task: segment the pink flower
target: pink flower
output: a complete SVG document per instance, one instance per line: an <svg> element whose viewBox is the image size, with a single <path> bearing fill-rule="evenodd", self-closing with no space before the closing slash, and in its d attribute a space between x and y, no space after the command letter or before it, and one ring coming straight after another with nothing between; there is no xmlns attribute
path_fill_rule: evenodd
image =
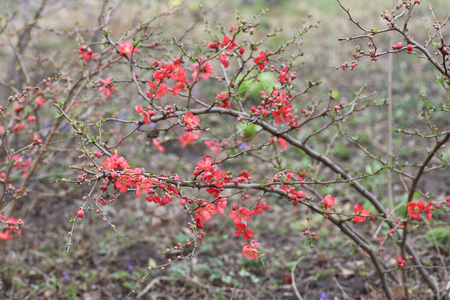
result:
<svg viewBox="0 0 450 300"><path fill-rule="evenodd" d="M157 139L153 139L153 143L157 150L161 152L165 152L165 149Z"/></svg>
<svg viewBox="0 0 450 300"><path fill-rule="evenodd" d="M323 202L325 206L330 207L334 206L335 204L335 198L333 196L329 195L328 195L324 197Z"/></svg>
<svg viewBox="0 0 450 300"><path fill-rule="evenodd" d="M134 56L137 50L137 47L133 46L132 42L130 41L124 42L126 43L120 42L118 43L119 47L120 54L121 56L128 55Z"/></svg>
<svg viewBox="0 0 450 300"><path fill-rule="evenodd" d="M120 193L126 193L128 190L129 185L128 182L131 178L131 176L126 174L121 174L119 177L119 179L115 181L114 186L115 189L119 190Z"/></svg>
<svg viewBox="0 0 450 300"><path fill-rule="evenodd" d="M220 153L221 151L221 149L219 147L219 143L216 141L212 140L208 140L204 142L211 150L212 151L216 153Z"/></svg>
<svg viewBox="0 0 450 300"><path fill-rule="evenodd" d="M237 43L235 41L235 37L232 39L226 35L225 35L221 44L219 45L222 46L226 46L228 45L227 49L230 50L237 47Z"/></svg>
<svg viewBox="0 0 450 300"><path fill-rule="evenodd" d="M9 231L5 231L7 232L0 232L0 240L11 240L13 238L10 234L9 236Z"/></svg>
<svg viewBox="0 0 450 300"><path fill-rule="evenodd" d="M31 116L28 116L26 120L28 121L26 122L32 123L30 122L35 122L37 118L38 117L34 116L30 115Z"/></svg>
<svg viewBox="0 0 450 300"><path fill-rule="evenodd" d="M114 171L118 169L119 168L125 169L129 169L129 166L125 158L121 157L120 158L118 157L119 155L118 153L114 153L109 157L106 158L104 162L101 163L101 164L106 170L110 171Z"/></svg>
<svg viewBox="0 0 450 300"><path fill-rule="evenodd" d="M145 178L138 182L137 181L136 188L136 193L135 191L136 196L141 196L142 192L144 191L148 194L150 189L152 186L152 182L150 181L146 178Z"/></svg>
<svg viewBox="0 0 450 300"><path fill-rule="evenodd" d="M111 82L112 78L108 78L105 80L101 79L99 80L100 84L99 90L100 92L104 92L104 94L108 99L111 95L111 93L115 92L115 90L113 86L113 83Z"/></svg>
<svg viewBox="0 0 450 300"><path fill-rule="evenodd" d="M249 258L253 260L255 260L258 258L258 254L257 249L260 245L261 244L254 241L252 241L248 244L245 244L243 245L242 254L245 258Z"/></svg>
<svg viewBox="0 0 450 300"><path fill-rule="evenodd" d="M38 106L38 107L44 104L45 103L45 99L42 97L40 97L36 99L36 106Z"/></svg>
<svg viewBox="0 0 450 300"><path fill-rule="evenodd" d="M178 95L180 92L184 87L184 83L182 82L177 82L175 83L174 84L172 88L173 92L174 97L175 96Z"/></svg>
<svg viewBox="0 0 450 300"><path fill-rule="evenodd" d="M85 61L89 61L90 58L94 56L94 51L92 49L85 46L80 46L78 49L79 56L80 55L82 55Z"/></svg>

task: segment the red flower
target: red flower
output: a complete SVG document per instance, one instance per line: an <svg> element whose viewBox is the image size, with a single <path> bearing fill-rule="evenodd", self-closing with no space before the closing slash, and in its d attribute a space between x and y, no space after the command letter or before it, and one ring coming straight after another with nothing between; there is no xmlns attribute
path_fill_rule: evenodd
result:
<svg viewBox="0 0 450 300"><path fill-rule="evenodd" d="M115 189L118 189L120 193L125 193L128 191L128 187L129 185L128 181L131 180L131 176L126 174L121 174L119 177L119 179L115 181L114 185Z"/></svg>
<svg viewBox="0 0 450 300"><path fill-rule="evenodd" d="M156 147L158 151L163 152L165 152L165 149L157 139L153 139L153 143L155 147Z"/></svg>
<svg viewBox="0 0 450 300"><path fill-rule="evenodd" d="M36 99L36 106L38 106L38 107L44 104L45 103L45 99L41 97L40 97Z"/></svg>
<svg viewBox="0 0 450 300"><path fill-rule="evenodd" d="M195 63L192 67L193 70L192 77L196 82L198 79L198 77L204 79L202 80L207 80L211 74L215 73L214 72L211 65L210 61L204 62L203 63L203 59L200 55L199 57L200 63Z"/></svg>
<svg viewBox="0 0 450 300"><path fill-rule="evenodd" d="M0 231L0 240L11 240L13 237L9 234L16 234L20 235L21 233L19 226L22 226L26 224L23 220L14 218L9 218L8 220L0 214L0 219L6 222L9 227L5 228L2 228L4 229Z"/></svg>
<svg viewBox="0 0 450 300"><path fill-rule="evenodd" d="M121 56L128 55L135 55L136 51L137 51L137 47L133 46L132 42L130 41L124 42L126 43L120 42L118 43L119 47L120 54Z"/></svg>
<svg viewBox="0 0 450 300"><path fill-rule="evenodd" d="M265 69L264 63L268 63L269 61L269 60L265 51L261 51L259 55L258 56L254 58L254 63L257 64L260 70L264 70L264 67Z"/></svg>
<svg viewBox="0 0 450 300"><path fill-rule="evenodd" d="M151 124L150 115L148 112L144 111L141 105L137 106L135 106L135 110L142 116L144 117L144 122L148 124Z"/></svg>
<svg viewBox="0 0 450 300"><path fill-rule="evenodd" d="M263 211L270 209L270 206L266 204L268 203L266 202L265 202L260 205L256 205L252 211L251 212L252 215L257 215L262 213L262 210L265 210Z"/></svg>
<svg viewBox="0 0 450 300"><path fill-rule="evenodd" d="M111 83L112 78L109 78L105 80L100 79L99 81L100 83L99 91L102 92L104 92L104 94L108 99L111 95L111 93L115 92L115 90L113 86L113 83Z"/></svg>
<svg viewBox="0 0 450 300"><path fill-rule="evenodd" d="M82 55L85 61L89 61L90 58L94 56L94 51L92 49L85 46L80 46L78 49L79 56L80 55Z"/></svg>
<svg viewBox="0 0 450 300"><path fill-rule="evenodd" d="M419 220L421 219L420 212L425 212L427 220L430 221L432 220L432 213L433 207L432 202L428 202L428 203L425 208L425 204L424 200L420 200L416 202L418 203L413 202L409 202L407 206L407 214L412 218L410 219L415 219Z"/></svg>
<svg viewBox="0 0 450 300"><path fill-rule="evenodd" d="M247 229L247 225L243 223L239 223L241 224L236 224L236 228L235 235L237 237L241 235L242 234L244 239L248 240L249 239L253 238L253 230L249 229Z"/></svg>
<svg viewBox="0 0 450 300"><path fill-rule="evenodd" d="M370 216L370 210L364 209L363 208L360 204L356 204L354 207L354 212L356 216L354 217L353 222L355 224L364 222L366 219L366 217Z"/></svg>
<svg viewBox="0 0 450 300"><path fill-rule="evenodd" d="M145 199L150 202L152 202L160 204L162 206L163 206L171 202L172 200L172 196L166 193L162 198L160 196L156 195L147 196Z"/></svg>
<svg viewBox="0 0 450 300"><path fill-rule="evenodd" d="M241 207L237 210L239 211L230 211L229 216L229 217L233 219L233 222L235 225L238 224L242 223L241 217L244 221L248 222L250 219L251 214L252 216L252 212L246 208L245 207Z"/></svg>
<svg viewBox="0 0 450 300"><path fill-rule="evenodd" d="M222 92L222 93L217 95L215 99L220 101L219 102L220 106L224 108L228 108L229 104L229 96L226 92ZM229 105L232 107L233 107L233 104Z"/></svg>
<svg viewBox="0 0 450 300"><path fill-rule="evenodd" d="M325 206L330 207L334 206L335 204L335 198L333 196L329 195L328 195L324 197L323 202Z"/></svg>
<svg viewBox="0 0 450 300"><path fill-rule="evenodd" d="M211 167L211 159L210 157L206 157L204 161L203 160L198 162L197 167L202 170L206 171L210 171Z"/></svg>
<svg viewBox="0 0 450 300"><path fill-rule="evenodd" d="M417 203L413 202L409 202L407 205L407 216L408 214L411 218L412 219L421 219L420 212L423 212L425 209L425 204L424 200L419 200Z"/></svg>
<svg viewBox="0 0 450 300"><path fill-rule="evenodd" d="M174 97L175 96L178 95L183 88L184 87L184 83L180 82L176 82L173 86L172 88L173 92Z"/></svg>
<svg viewBox="0 0 450 300"><path fill-rule="evenodd" d="M148 195L150 190L150 189L152 186L152 182L150 181L146 178L144 178L144 179L138 182L137 181L136 188L136 193L135 191L136 196L141 196L141 195L144 190Z"/></svg>
<svg viewBox="0 0 450 300"><path fill-rule="evenodd" d="M154 93L155 97L155 98L160 99L165 95L169 93L168 87L167 84L158 83L150 81L148 83L149 87L150 85L151 90L147 91L147 95L150 99Z"/></svg>
<svg viewBox="0 0 450 300"><path fill-rule="evenodd" d="M9 236L9 231L4 231L6 232L0 232L0 240L11 240L13 238L10 234Z"/></svg>
<svg viewBox="0 0 450 300"><path fill-rule="evenodd" d="M186 124L187 130L187 131L191 131L199 127L200 119L199 117L189 112L184 115L184 123Z"/></svg>
<svg viewBox="0 0 450 300"><path fill-rule="evenodd" d="M427 204L425 212L426 212L426 217L428 221L431 221L432 220L432 216L431 212L433 209L432 202L428 202L428 204Z"/></svg>
<svg viewBox="0 0 450 300"><path fill-rule="evenodd" d="M186 148L188 145L193 143L196 139L200 137L201 133L199 130L196 130L192 132L188 132L179 137L179 139L178 139L182 144L181 148Z"/></svg>
<svg viewBox="0 0 450 300"><path fill-rule="evenodd" d="M400 267L404 267L406 263L406 260L404 259L400 256L398 256L396 260Z"/></svg>
<svg viewBox="0 0 450 300"><path fill-rule="evenodd" d="M101 163L101 164L106 170L110 171L114 171L118 169L119 168L125 169L129 169L129 166L125 158L121 157L119 159L118 155L120 154L116 153L115 153L111 155L112 156L106 158L104 162Z"/></svg>
<svg viewBox="0 0 450 300"><path fill-rule="evenodd" d="M219 45L222 46L226 46L228 45L227 49L230 50L237 47L237 43L235 41L235 37L232 39L226 35L225 35L221 44Z"/></svg>
<svg viewBox="0 0 450 300"><path fill-rule="evenodd" d="M272 112L272 116L277 117L276 121L275 119L275 124L277 124L277 125L281 123L281 119L282 117L285 122L290 122L291 118L291 115L292 107L290 104L286 104L278 109L280 110Z"/></svg>
<svg viewBox="0 0 450 300"><path fill-rule="evenodd" d="M273 141L277 143L281 146L282 149L286 149L287 147L287 141L284 139L280 137L275 137L274 136Z"/></svg>
<svg viewBox="0 0 450 300"><path fill-rule="evenodd" d="M222 53L219 59L222 64L225 68L228 68L229 64L229 60L227 55L226 53Z"/></svg>

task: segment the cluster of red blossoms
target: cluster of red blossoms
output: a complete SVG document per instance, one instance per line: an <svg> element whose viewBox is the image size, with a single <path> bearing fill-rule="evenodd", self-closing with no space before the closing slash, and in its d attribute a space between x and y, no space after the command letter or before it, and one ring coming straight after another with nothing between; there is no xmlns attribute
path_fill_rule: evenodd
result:
<svg viewBox="0 0 450 300"><path fill-rule="evenodd" d="M275 124L279 124L283 121L287 123L292 127L296 127L298 125L297 118L292 112L292 105L290 104L292 95L287 93L285 90L275 89L269 96L265 91L261 91L260 94L262 98L261 104L257 107L253 106L250 109L251 113L256 116L266 116L270 114L274 117L276 117Z"/></svg>
<svg viewBox="0 0 450 300"><path fill-rule="evenodd" d="M399 267L403 268L405 266L406 262L407 261L400 256L398 256L396 262L397 260L397 262L399 266Z"/></svg>
<svg viewBox="0 0 450 300"><path fill-rule="evenodd" d="M178 95L181 90L190 82L186 77L186 70L184 66L181 66L181 62L179 58L175 58L172 63L160 62L156 60L152 61L152 66L156 68L156 70L153 75L154 81L147 81L150 88L146 95L150 98L154 97L157 99L161 99L165 95L169 93L169 87L165 82L170 79L176 82L172 86L173 95Z"/></svg>
<svg viewBox="0 0 450 300"><path fill-rule="evenodd" d="M198 162L197 166L193 173L201 182L210 184L206 191L214 196L215 200L209 203L204 199L195 211L195 221L198 228L203 228L205 221L211 219L214 214L223 214L227 203L226 198L221 197L221 193L224 184L229 182L232 177L225 173L216 169L210 157L206 156L202 161ZM229 215L236 227L235 237L242 235L247 242L243 245L242 256L256 260L258 257L258 253L256 249L260 244L254 241L250 241L253 237L253 230L248 228L247 225L252 215L257 215L270 208L266 202L260 204L262 198L258 198L257 203L251 211L243 206L233 205L232 210ZM241 172L240 176L233 181L235 184L247 181L250 177L247 171ZM244 200L248 199L249 195L244 195Z"/></svg>
<svg viewBox="0 0 450 300"><path fill-rule="evenodd" d="M32 113L36 111L27 109L29 103L25 102L24 98L18 98L18 104L14 108L15 114L13 118L14 125L10 124L6 127L0 124L0 134L5 133L8 128L15 132L19 132L25 129L28 129L27 123L32 123L36 121L37 117ZM36 100L36 108L38 108L45 103L45 99L39 96ZM44 91L40 91L36 89L37 90L33 91L39 95L43 95ZM3 112L4 108L3 106L0 106L0 112Z"/></svg>
<svg viewBox="0 0 450 300"><path fill-rule="evenodd" d="M226 92L221 92L223 93L218 94L215 99L219 102L217 104L223 108L233 107L234 105L232 102L230 105L230 101L229 96Z"/></svg>
<svg viewBox="0 0 450 300"><path fill-rule="evenodd" d="M362 223L367 219L365 218L370 216L370 210L366 209L364 209L362 205L358 204L355 204L354 208L354 212L355 216L353 219L353 224Z"/></svg>
<svg viewBox="0 0 450 300"><path fill-rule="evenodd" d="M354 211L353 224L362 223L367 219L365 218L370 217L371 212L367 209L364 209L362 205L360 204L355 204L354 207ZM330 195L326 195L322 201L322 203L327 207L331 207L335 205L335 198ZM328 209L327 212L331 212L331 209Z"/></svg>
<svg viewBox="0 0 450 300"><path fill-rule="evenodd" d="M427 220L430 221L432 220L432 214L431 212L435 209L434 205L435 205L435 201L431 201L425 206L424 200L420 200L416 202L409 202L407 205L407 214L412 218L410 219L415 219L420 220L421 218L420 214L421 212L425 212ZM440 208L440 204L439 206L436 205L439 209Z"/></svg>
<svg viewBox="0 0 450 300"><path fill-rule="evenodd" d="M28 172L28 168L30 164L31 159L29 158L22 157L19 155L13 155L10 159L9 161L7 157L5 157L4 162L10 164L12 169L19 168L17 169L21 169L21 173L24 174L25 174ZM2 174L0 174L0 177L4 177L2 172Z"/></svg>
<svg viewBox="0 0 450 300"><path fill-rule="evenodd" d="M258 204L251 210L241 206L235 205L232 206L232 211L230 211L229 216L233 221L236 227L235 236L238 237L242 235L247 242L243 245L242 252L243 256L254 260L258 258L258 253L256 249L261 244L251 240L253 237L253 230L248 228L247 225L252 215L256 215L260 214L265 211L271 208L266 202L260 204L261 198L257 199ZM248 199L248 194L243 197Z"/></svg>
<svg viewBox="0 0 450 300"><path fill-rule="evenodd" d="M154 202L163 206L172 201L172 195L179 195L178 189L175 185L167 183L162 180L166 178L150 178L144 175L144 170L140 168L131 169L124 157L119 157L118 153L114 153L114 154L106 158L104 162L101 163L105 170L110 172L107 180L101 188L106 191L108 184L112 183L115 190L117 190L121 193L126 193L130 189L135 189L136 196L141 196L144 191L148 195L145 199L150 202ZM162 197L157 194L155 189L159 189L164 191L164 195ZM178 177L173 179L179 179Z"/></svg>
<svg viewBox="0 0 450 300"><path fill-rule="evenodd" d="M181 149L186 147L200 137L201 133L200 129L199 131L200 125L200 118L197 116L191 113L186 113L184 116L184 121L185 125L184 129L186 133L182 135L177 139L182 143Z"/></svg>
<svg viewBox="0 0 450 300"><path fill-rule="evenodd" d="M304 192L296 189L296 187L289 184L289 183L293 181L293 178L295 174L294 172L288 172L285 174L280 174L275 176L273 180L274 181L283 181L283 185L279 188L281 189L285 191L286 191L286 199L290 202L295 206L297 206L305 197L306 196ZM306 174L302 173L297 177L297 181L304 181Z"/></svg>
<svg viewBox="0 0 450 300"><path fill-rule="evenodd" d="M285 67L280 71L278 71L279 75L279 77L278 79L281 84L290 84L292 81L293 80L297 78L297 76L296 72L291 72L289 71L289 67Z"/></svg>
<svg viewBox="0 0 450 300"><path fill-rule="evenodd" d="M235 42L235 38L234 36L230 38L228 35L224 35L222 42L211 42L207 43L207 47L211 49L218 49L222 47L224 47L220 55L219 60L224 67L224 68L228 68L229 64L229 57L232 55L233 51L237 49L238 47L237 43ZM239 47L238 51L240 55L244 54L245 50L243 47ZM232 25L230 29L230 32L236 32L237 30L236 26Z"/></svg>
<svg viewBox="0 0 450 300"><path fill-rule="evenodd" d="M144 118L144 122L147 124L151 124L151 119L149 118L153 116L154 114L155 116L155 111L151 110L147 111L144 110L140 104L139 106L135 106L135 110Z"/></svg>
<svg viewBox="0 0 450 300"><path fill-rule="evenodd" d="M0 228L0 240L10 240L13 238L11 234L15 234L20 235L21 233L19 227L25 225L24 221L20 219L12 218L7 219L3 216L0 213L0 224L4 223L8 227L4 228Z"/></svg>
<svg viewBox="0 0 450 300"><path fill-rule="evenodd" d="M392 48L392 49L396 50L400 50L404 47L403 46L402 42L399 42L391 46ZM406 49L409 55L410 54L411 54L414 48L414 46L412 45L408 45L407 44Z"/></svg>

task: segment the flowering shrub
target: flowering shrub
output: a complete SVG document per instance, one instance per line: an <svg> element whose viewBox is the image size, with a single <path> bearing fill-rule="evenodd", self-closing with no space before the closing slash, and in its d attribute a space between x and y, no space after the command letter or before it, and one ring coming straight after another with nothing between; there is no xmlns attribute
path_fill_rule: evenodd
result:
<svg viewBox="0 0 450 300"><path fill-rule="evenodd" d="M345 126L348 119L380 105L367 98L362 89L351 99L338 99L331 93L328 100L311 100L310 94L319 89L320 81L305 80L306 75L296 59L304 54L298 46L310 27L306 25L295 37L276 48L267 43L275 33L258 33L258 18L250 21L238 14L236 22L217 32L207 29L209 34L202 43L193 46L176 40L167 41L150 29L152 21L142 23L116 39L109 26L109 9L102 18L101 39L90 42L81 38L72 46L79 56L71 63L82 70L74 74L70 65L59 74L41 81L37 85L20 88L1 108L2 170L3 196L1 202L1 240L11 240L25 223L12 217L32 194L32 176L44 172L55 143L63 145L71 155L70 175L60 177L58 181L78 188L83 203L73 207L67 252L73 247L77 226L97 215L121 235L106 209L129 196L143 198L150 204L163 207L177 206L185 211L190 237L174 245L167 253L189 250L159 267L192 258L201 240L215 233L208 231L208 223L218 219L232 223L231 235L239 240L242 257L263 262L265 244L259 241L260 232L254 226L254 220L273 212L273 206L289 205L310 215L319 215L342 232L371 262L387 299L394 299L392 287L400 281L407 299L415 287L408 280L420 276L424 294L438 296L445 291L437 279L443 279L445 266L440 262L431 270L412 241L412 231L417 227L446 225L450 197L421 190L419 183L424 176L448 167L448 157L443 150L450 137L448 128L441 129L433 125L432 113L439 112L448 117L448 104L432 105L424 99L423 114L429 129L426 133L405 128L405 123L397 130L405 139L421 137L428 144L418 164L405 163L390 153L374 154L365 141L353 136ZM415 41L408 29L409 17L420 1L404 1L391 13L381 15L387 26L383 30L366 29L339 3L350 19L364 33L346 40L364 40L367 46L356 46L351 62L336 67L340 72L357 71L365 57L372 61L389 54L407 54L423 56L438 71L440 83L449 95L449 50L440 31L444 25L436 21L435 31L425 45ZM140 132L146 132L154 151L146 160L157 160L156 151L168 153L170 142L176 142L177 151L188 151L197 144L208 146L201 158L176 170L135 158L143 151L137 146L142 139ZM324 136L327 141L334 127L337 134L363 154L365 166L377 161L377 168L360 172L360 166L349 166L316 143ZM400 176L405 192L398 192L396 206L387 204L382 194L370 188L372 179L390 173ZM388 47L378 46L377 36L395 32L404 40ZM47 126L38 116L47 117L45 110L57 111L57 119ZM320 238L307 227L303 233L313 247ZM110 111L107 106L114 101L120 111ZM298 156L308 156L312 164L302 163ZM367 229L372 224L381 228L374 233ZM387 247L392 250L390 255L380 255ZM351 191L358 196L345 198ZM151 265L144 281L155 267ZM398 147L409 147L407 141ZM268 84L260 83L268 77ZM392 253L400 253L396 260ZM78 143L63 143L74 140Z"/></svg>

